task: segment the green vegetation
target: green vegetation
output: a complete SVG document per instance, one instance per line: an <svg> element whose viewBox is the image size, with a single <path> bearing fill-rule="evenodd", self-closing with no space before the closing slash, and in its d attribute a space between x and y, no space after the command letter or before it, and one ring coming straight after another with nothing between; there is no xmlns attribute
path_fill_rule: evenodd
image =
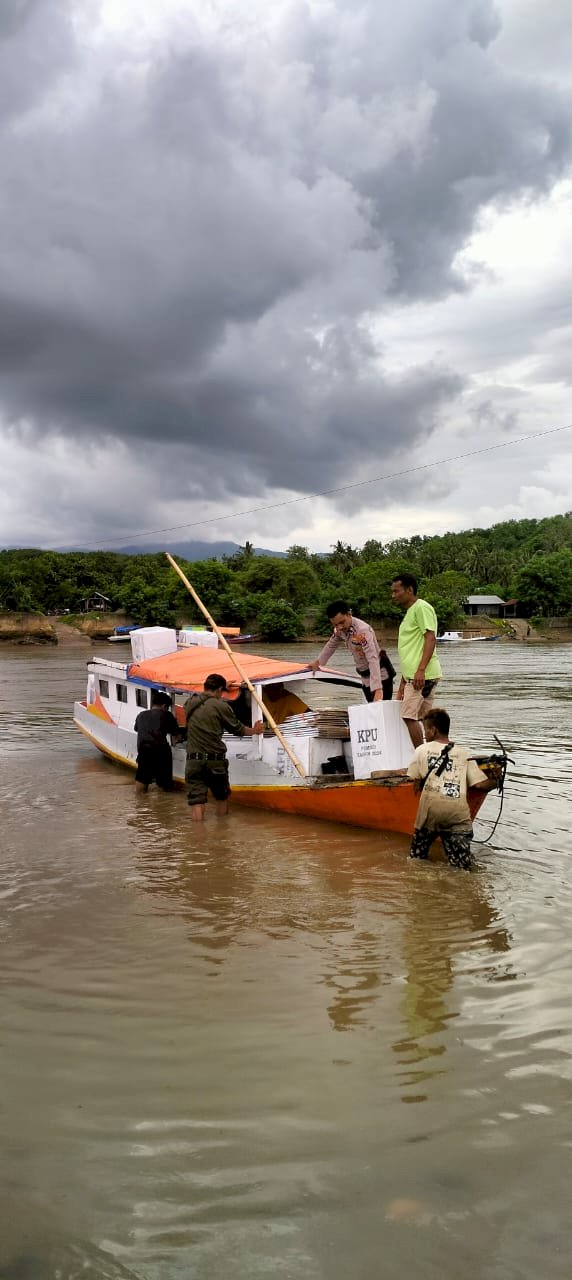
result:
<svg viewBox="0 0 572 1280"><path fill-rule="evenodd" d="M339 540L328 555L319 556L298 545L291 547L284 558L258 557L249 542L231 558L181 564L218 622L255 629L271 640L297 638L307 627L324 633L329 629L325 613L327 602L337 596L346 597L357 614L369 620L397 621L402 615L391 602L388 585L395 574L409 570L418 576L420 593L435 605L442 629L459 623L466 594L494 594L518 600L522 616L559 617L572 613L572 513L541 520L510 521L485 529L433 537L416 536L383 544L371 538L360 550ZM0 551L0 610L49 613L79 610L81 600L97 590L110 598L112 605L141 624L172 624L176 621L200 621L200 615L162 554L127 556L112 552L58 552L27 549Z"/></svg>
<svg viewBox="0 0 572 1280"><path fill-rule="evenodd" d="M268 641L281 640L294 640L300 637L304 629L302 617L288 602L282 599L272 600L267 597L257 613L257 624L263 639Z"/></svg>

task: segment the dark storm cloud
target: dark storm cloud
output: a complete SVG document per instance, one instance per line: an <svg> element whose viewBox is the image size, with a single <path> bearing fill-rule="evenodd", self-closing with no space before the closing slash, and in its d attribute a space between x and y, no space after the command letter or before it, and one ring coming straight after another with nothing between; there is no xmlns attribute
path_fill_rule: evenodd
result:
<svg viewBox="0 0 572 1280"><path fill-rule="evenodd" d="M491 400L487 398L482 401L471 409L469 415L471 422L471 429L484 427L500 435L503 434L514 435L518 426L518 413L513 409L503 410L493 404Z"/></svg>
<svg viewBox="0 0 572 1280"><path fill-rule="evenodd" d="M349 480L352 465L367 466L418 443L433 430L442 406L461 391L461 378L435 364L391 376L367 332L367 320L399 298L424 299L461 286L452 265L483 204L547 190L570 160L570 106L556 90L515 75L494 59L499 17L488 0L414 0L400 10L382 0L344 1L315 12L306 4L284 5L281 21L267 30L235 22L216 37L178 23L176 43L158 42L152 57L124 43L73 44L70 18L83 8L49 0L10 1L0 21L0 80L2 202L0 206L0 413L14 425L23 420L41 435L58 430L78 439L104 434L138 448L169 441L201 476L217 456L217 487L248 490L249 482L308 491Z"/></svg>

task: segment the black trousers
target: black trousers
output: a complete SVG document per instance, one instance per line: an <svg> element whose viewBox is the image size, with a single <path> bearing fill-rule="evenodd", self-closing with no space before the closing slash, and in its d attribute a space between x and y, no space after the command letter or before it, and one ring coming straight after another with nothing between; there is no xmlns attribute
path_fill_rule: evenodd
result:
<svg viewBox="0 0 572 1280"><path fill-rule="evenodd" d="M172 753L169 745L142 744L138 751L137 760L136 780L148 787L154 780L160 789L167 791L173 790L173 776Z"/></svg>
<svg viewBox="0 0 572 1280"><path fill-rule="evenodd" d="M426 828L415 829L410 850L410 857L424 860L428 859L429 851L434 841L440 836L448 860L451 866L465 870L471 870L473 865L471 850L471 843L472 833L466 832L460 833L450 829L438 830L430 830Z"/></svg>
<svg viewBox="0 0 572 1280"><path fill-rule="evenodd" d="M392 700L393 694L393 688L394 682L392 678L390 678L382 681L382 686L383 700L386 701ZM362 686L364 695L368 703L373 702L374 694L370 687L364 684Z"/></svg>

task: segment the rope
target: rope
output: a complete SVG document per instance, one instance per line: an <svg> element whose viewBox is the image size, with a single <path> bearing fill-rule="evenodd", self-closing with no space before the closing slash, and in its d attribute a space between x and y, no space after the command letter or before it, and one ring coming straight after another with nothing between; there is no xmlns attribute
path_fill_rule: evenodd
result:
<svg viewBox="0 0 572 1280"><path fill-rule="evenodd" d="M508 763L514 764L514 762L507 754L505 747L497 736L493 735L494 739L498 744L501 749L501 755L491 757L492 762L501 765L501 776L498 784L498 788L500 795L500 803L499 810L489 835L485 838L479 841L480 844L486 844L492 839L500 822L503 810L504 800L504 790ZM486 821L486 819L477 818L477 821Z"/></svg>
<svg viewBox="0 0 572 1280"><path fill-rule="evenodd" d="M81 551L86 550L92 547L99 549L119 542L123 543L144 537L149 537L196 528L229 520L234 520L262 512L270 511L311 501L321 497L330 497L372 484L379 483L478 456L526 442L554 435L572 429L572 422L562 426L532 433L440 459L376 476L368 479L317 492L275 502L258 505L239 511L209 517L159 529L151 529L130 533L118 534L111 538L101 539L95 542L84 542ZM60 544L51 550L62 549Z"/></svg>

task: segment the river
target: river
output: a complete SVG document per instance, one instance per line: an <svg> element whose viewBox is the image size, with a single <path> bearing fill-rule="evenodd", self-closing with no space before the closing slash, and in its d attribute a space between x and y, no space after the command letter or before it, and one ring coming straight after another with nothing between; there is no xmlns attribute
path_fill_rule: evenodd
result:
<svg viewBox="0 0 572 1280"><path fill-rule="evenodd" d="M408 862L406 838L239 809L192 827L183 793L135 799L131 776L99 756L71 725L72 701L84 694L86 649L0 651L0 802L2 815L0 1140L1 1280L65 1280L128 1276L141 1280L410 1280L536 1280L569 1277L572 1248L572 943L571 733L572 645L467 645L446 652L439 701L451 710L456 740L484 747L497 732L514 757L501 821L491 844L478 848L474 875ZM499 803L488 797L477 834L487 835Z"/></svg>

